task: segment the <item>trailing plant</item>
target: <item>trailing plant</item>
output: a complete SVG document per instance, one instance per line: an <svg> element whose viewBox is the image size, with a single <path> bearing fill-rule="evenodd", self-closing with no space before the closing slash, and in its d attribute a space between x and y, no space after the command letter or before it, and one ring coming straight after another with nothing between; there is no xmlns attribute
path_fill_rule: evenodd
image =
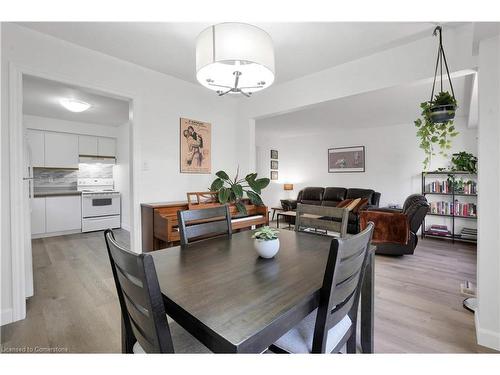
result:
<svg viewBox="0 0 500 375"><path fill-rule="evenodd" d="M477 164L478 158L471 153L468 153L464 151L452 154L452 160L451 158L452 166L452 171L466 171L473 174L477 174Z"/></svg>
<svg viewBox="0 0 500 375"><path fill-rule="evenodd" d="M436 148L439 148L439 153L443 156L447 156L447 152L451 147L451 139L460 133L454 129L453 120L446 121L441 123L434 123L431 116L432 108L436 105L441 105L452 104L456 107L456 100L447 92L441 92L436 95L434 100L429 102L423 102L420 106L422 110L421 114L422 118L417 119L414 123L418 129L416 134L420 142L419 147L424 151L425 157L423 163L424 171L427 171L431 161L432 156L436 155Z"/></svg>
<svg viewBox="0 0 500 375"><path fill-rule="evenodd" d="M256 230L253 235L252 238L259 239L267 241L275 239L277 239L279 231L275 229L268 226L264 226Z"/></svg>
<svg viewBox="0 0 500 375"><path fill-rule="evenodd" d="M270 182L270 178L261 178L257 179L257 173L248 174L243 178L239 179L239 166L235 178L231 179L226 172L221 170L216 173L217 178L212 183L209 191L218 192L218 200L221 204L234 203L239 213L247 214L246 208L242 201L246 195L254 205L264 205L260 196L262 190L268 186Z"/></svg>

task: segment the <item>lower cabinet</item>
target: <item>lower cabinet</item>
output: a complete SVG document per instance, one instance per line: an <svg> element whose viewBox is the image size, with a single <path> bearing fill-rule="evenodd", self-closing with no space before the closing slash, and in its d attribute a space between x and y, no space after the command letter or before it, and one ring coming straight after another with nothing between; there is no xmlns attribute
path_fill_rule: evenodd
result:
<svg viewBox="0 0 500 375"><path fill-rule="evenodd" d="M81 229L81 196L59 196L57 197L46 197L46 233L57 232Z"/></svg>
<svg viewBox="0 0 500 375"><path fill-rule="evenodd" d="M31 231L32 235L34 235L46 233L46 198L43 197L39 198L35 198L30 202L32 202L31 211Z"/></svg>

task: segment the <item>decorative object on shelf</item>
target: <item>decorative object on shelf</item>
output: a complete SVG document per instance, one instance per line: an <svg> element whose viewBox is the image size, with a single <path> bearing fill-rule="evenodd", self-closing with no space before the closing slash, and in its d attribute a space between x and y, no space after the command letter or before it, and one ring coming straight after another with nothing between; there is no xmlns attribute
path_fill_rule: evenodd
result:
<svg viewBox="0 0 500 375"><path fill-rule="evenodd" d="M252 237L255 239L254 244L255 249L260 257L268 259L274 257L278 253L280 244L278 236L279 231L275 229L268 226L265 226L260 228L255 231Z"/></svg>
<svg viewBox="0 0 500 375"><path fill-rule="evenodd" d="M271 159L278 159L278 150L271 150L270 155L271 153Z"/></svg>
<svg viewBox="0 0 500 375"><path fill-rule="evenodd" d="M273 180L278 180L278 171L271 171L270 175L270 179Z"/></svg>
<svg viewBox="0 0 500 375"><path fill-rule="evenodd" d="M271 160L271 169L276 170L278 169L278 161L276 160Z"/></svg>
<svg viewBox="0 0 500 375"><path fill-rule="evenodd" d="M473 174L477 174L477 164L478 158L471 153L468 153L464 151L452 154L452 160L451 158L452 168L453 171L465 171Z"/></svg>
<svg viewBox="0 0 500 375"><path fill-rule="evenodd" d="M186 173L211 174L211 124L206 122L198 121L185 118L180 118L180 173Z"/></svg>
<svg viewBox="0 0 500 375"><path fill-rule="evenodd" d="M352 147L348 147L334 148L328 149L328 173L333 173L365 172L365 146L354 146Z"/></svg>
<svg viewBox="0 0 500 375"><path fill-rule="evenodd" d="M293 184L289 184L285 183L284 186L284 190L287 191L292 191L294 187Z"/></svg>
<svg viewBox="0 0 500 375"><path fill-rule="evenodd" d="M457 103L455 97L452 83L444 50L442 43L442 28L438 25L434 31L433 35L439 35L439 45L434 78L430 100L421 104L422 113L421 114L422 118L417 119L414 123L417 128L417 136L420 141L419 147L424 150L425 156L423 163L425 172L429 168L432 156L435 155L434 146L439 147L441 155L446 156L446 152L451 148L451 139L459 134L453 125ZM443 62L444 62L451 91L451 95L448 91L443 91ZM440 67L440 92L434 96L434 93L438 71L438 67Z"/></svg>
<svg viewBox="0 0 500 375"><path fill-rule="evenodd" d="M248 97L253 93L269 87L274 81L275 72L274 49L270 35L263 30L253 25L242 23L222 23L209 27L200 33L196 42L196 63L197 79L200 84L209 89L216 91L219 96L229 94L241 94Z"/></svg>
<svg viewBox="0 0 500 375"><path fill-rule="evenodd" d="M227 173L223 171L218 171L216 174L217 178L212 183L209 191L218 192L218 199L220 204L233 203L241 214L248 214L242 200L245 194L250 200L254 204L258 206L263 206L263 202L260 196L262 190L267 187L270 182L269 178L261 178L257 179L257 173L252 173L247 175L243 178L239 179L239 166L236 175L234 179L230 179Z"/></svg>
<svg viewBox="0 0 500 375"><path fill-rule="evenodd" d="M449 196L450 201L431 201L428 215L441 217L443 219L451 220L451 230L445 225L433 225L426 227L424 218L422 238L427 236L432 237L476 243L477 241L477 228L462 228L459 234L456 228L455 220L461 220L476 221L478 216L476 203L469 202L472 199L477 198L477 183L474 179L477 177L475 174L463 171L455 171L437 170L439 171L422 172L422 195L432 194L436 195ZM437 179L442 179L426 183L426 179L430 177ZM458 198L468 197L467 202L462 202ZM466 181L461 176L467 176Z"/></svg>

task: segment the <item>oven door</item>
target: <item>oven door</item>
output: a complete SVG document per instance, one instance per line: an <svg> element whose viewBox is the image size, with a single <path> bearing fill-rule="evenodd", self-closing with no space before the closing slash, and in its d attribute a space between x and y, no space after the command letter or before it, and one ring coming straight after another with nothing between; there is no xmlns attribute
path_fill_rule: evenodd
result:
<svg viewBox="0 0 500 375"><path fill-rule="evenodd" d="M82 214L83 218L116 215L120 214L120 195L102 194L103 195L95 194L89 194L87 195L82 195Z"/></svg>

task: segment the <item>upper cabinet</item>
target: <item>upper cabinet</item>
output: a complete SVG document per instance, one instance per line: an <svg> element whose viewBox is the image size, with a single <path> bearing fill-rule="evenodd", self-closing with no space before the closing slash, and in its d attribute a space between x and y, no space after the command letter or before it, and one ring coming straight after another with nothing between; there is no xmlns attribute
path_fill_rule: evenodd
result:
<svg viewBox="0 0 500 375"><path fill-rule="evenodd" d="M114 138L112 138L98 137L98 156L116 157L116 142Z"/></svg>
<svg viewBox="0 0 500 375"><path fill-rule="evenodd" d="M78 135L66 133L46 132L45 135L45 167L70 168L78 168L79 159L78 142Z"/></svg>
<svg viewBox="0 0 500 375"><path fill-rule="evenodd" d="M98 137L92 136L83 135L79 135L79 154L82 155L89 155L93 156L98 155Z"/></svg>
<svg viewBox="0 0 500 375"><path fill-rule="evenodd" d="M27 145L28 149L29 161L30 165L34 167L45 167L45 132L37 130L28 129L26 132Z"/></svg>

